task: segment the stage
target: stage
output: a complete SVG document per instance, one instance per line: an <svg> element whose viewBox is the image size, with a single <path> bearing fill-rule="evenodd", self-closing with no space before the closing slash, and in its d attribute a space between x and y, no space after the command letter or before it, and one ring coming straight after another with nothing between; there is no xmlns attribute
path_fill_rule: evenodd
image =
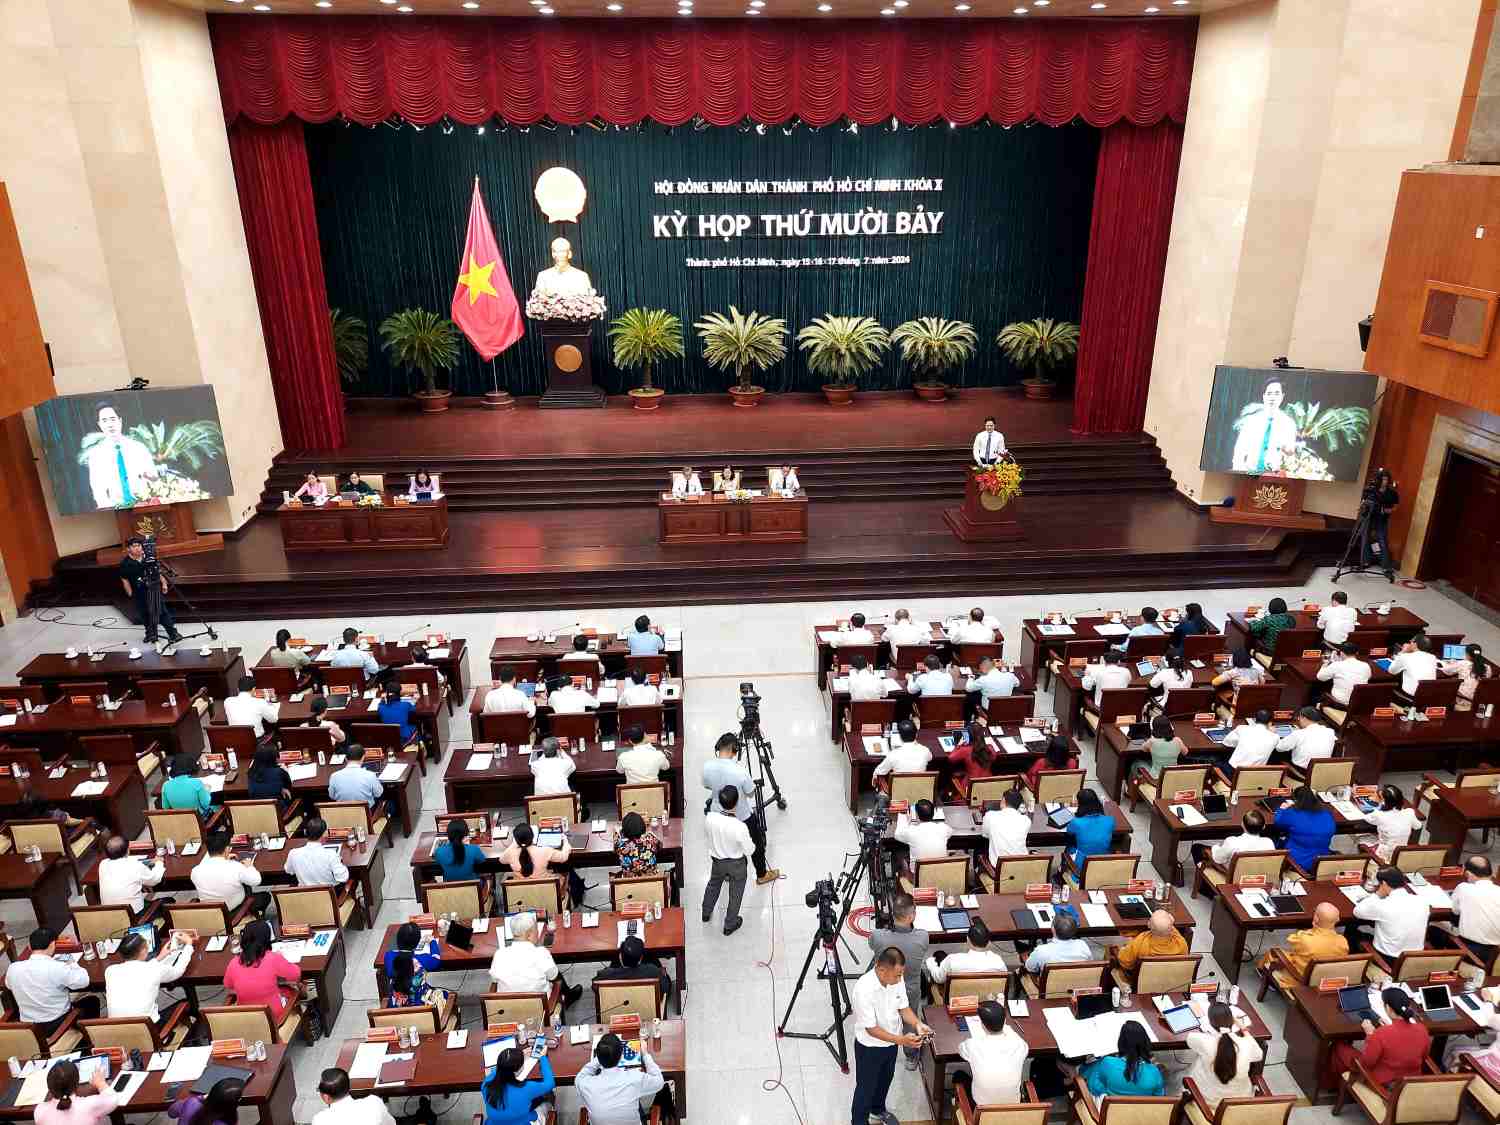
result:
<svg viewBox="0 0 1500 1125"><path fill-rule="evenodd" d="M1343 536L1218 525L1176 493L1153 441L1146 434L1076 437L1068 432L1071 402L1028 400L1013 390L972 390L947 403L925 404L902 392L863 393L852 408L833 408L814 395L779 395L754 410L735 409L725 396L677 396L655 413L631 411L627 400L611 399L605 410L543 411L524 399L513 412L494 413L461 399L449 413L423 416L408 402L393 400L351 406L347 448L282 454L270 469L263 512L228 540L223 551L173 560L185 591L209 618L260 618L359 613L378 603L383 613L448 612L584 605L778 601L904 593L937 595L1278 584L1295 581L1342 548ZM273 509L306 470L392 472L392 486L418 465L439 473L451 506L448 549L285 555ZM671 468L690 461L703 470L726 460L747 470L747 486L762 484L765 465L786 459L796 464L811 501L806 544L661 547L654 501ZM972 436L986 415L994 415L1028 477L1016 511L1026 538L999 546L960 543L943 523L942 510L960 500ZM114 574L76 555L59 565L58 593L67 601L116 600Z"/></svg>

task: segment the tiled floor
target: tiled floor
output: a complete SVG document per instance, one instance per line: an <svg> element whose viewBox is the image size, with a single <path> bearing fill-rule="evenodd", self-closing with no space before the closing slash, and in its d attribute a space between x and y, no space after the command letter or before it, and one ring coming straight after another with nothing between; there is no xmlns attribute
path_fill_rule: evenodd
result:
<svg viewBox="0 0 1500 1125"><path fill-rule="evenodd" d="M736 683L751 679L762 696L762 726L775 751L774 768L789 807L769 814L772 862L788 875L784 881L747 892L744 928L731 937L689 922L690 1119L720 1125L772 1125L797 1121L820 1125L847 1121L852 1079L840 1073L823 1044L774 1037L813 934L815 919L802 900L816 879L841 870L857 840L842 798L846 780L839 755L827 740L826 706L812 676L810 626L857 609L881 615L901 603L643 607L656 621L684 627L686 652L686 777L696 778L717 734L738 728ZM997 616L1013 646L1021 618L1043 607L1082 611L1100 606L1179 605L1194 596L1213 618L1274 595L1327 601L1329 575L1319 573L1305 590L1123 593L1013 598L985 589L964 600L915 600L907 604L914 615L937 619L980 603ZM107 611L71 608L62 624L26 618L0 631L0 682L13 682L17 669L38 652L138 637ZM372 932L352 933L346 1006L332 1038L297 1051L298 1122L315 1113L317 1074L335 1058L337 1042L364 1027L363 1009L374 1003ZM432 619L431 626L469 639L471 678L487 676L483 658L494 636L583 623L617 628L635 617L633 612L585 610L534 614L463 615ZM1445 631L1461 631L1500 653L1500 630L1431 591L1396 589L1396 597ZM322 636L344 622L294 620L283 622L215 622L223 636L255 658L269 645L278 626ZM412 910L405 841L399 838L387 866L386 900L376 932ZM830 1017L827 987L813 980L799 997L789 1030L822 1030ZM916 1075L899 1070L890 1106L905 1122L926 1121L931 1115ZM699 826L690 815L685 901L690 907L701 893L707 869ZM1392 588L1379 579L1355 576L1342 583L1357 604L1391 596ZM1284 1065L1284 1043L1271 1042L1267 1074L1274 1089L1293 1091ZM421 626L425 620L414 617L347 622L392 636ZM470 1096L438 1104L448 1122L466 1123L478 1102ZM423 828L430 827L442 794L439 770L428 775ZM442 980L471 998L485 989L482 973ZM1195 902L1199 949L1209 946L1207 907ZM467 719L460 710L451 731L452 746L468 745ZM1274 999L1262 1006L1267 1022L1279 1034L1284 1008ZM1328 1119L1327 1106L1295 1111L1297 1125ZM560 1095L564 1122L576 1121L576 1102L567 1090ZM27 929L28 918L14 915L11 929ZM1136 816L1136 829L1143 839L1146 818Z"/></svg>

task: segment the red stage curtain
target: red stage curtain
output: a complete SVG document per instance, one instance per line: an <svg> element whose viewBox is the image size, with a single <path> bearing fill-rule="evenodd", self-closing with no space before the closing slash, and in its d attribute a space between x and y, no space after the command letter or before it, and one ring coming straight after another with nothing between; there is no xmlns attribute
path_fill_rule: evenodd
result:
<svg viewBox="0 0 1500 1125"><path fill-rule="evenodd" d="M1101 128L1123 120L1142 126L1185 119L1196 30L1195 19L970 21L532 20L426 17L280 17L247 15L209 17L226 118L272 125L289 117L320 123L340 116L368 126L397 115L421 125L443 118L476 125L497 116L522 125L539 121L682 124L699 114L711 124L800 120L818 126L846 117L868 124L895 116L910 124L935 121L1062 124L1078 119Z"/></svg>
<svg viewBox="0 0 1500 1125"><path fill-rule="evenodd" d="M1081 434L1140 431L1144 419L1183 136L1182 126L1168 122L1144 129L1121 121L1103 131L1098 161L1083 304L1072 430Z"/></svg>
<svg viewBox="0 0 1500 1125"><path fill-rule="evenodd" d="M287 450L338 448L345 438L343 403L333 348L326 289L302 122L290 120L268 127L242 121L230 127L229 138L243 220L282 433Z"/></svg>

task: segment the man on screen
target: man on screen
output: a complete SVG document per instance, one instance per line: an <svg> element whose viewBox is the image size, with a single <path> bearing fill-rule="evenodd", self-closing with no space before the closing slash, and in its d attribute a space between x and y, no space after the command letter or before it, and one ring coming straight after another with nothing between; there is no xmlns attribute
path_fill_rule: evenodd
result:
<svg viewBox="0 0 1500 1125"><path fill-rule="evenodd" d="M122 419L113 404L101 401L97 408L97 425L103 439L90 446L85 454L90 486L96 507L102 509L132 506L145 496L148 481L158 477L157 467L151 454L143 443L124 435Z"/></svg>
<svg viewBox="0 0 1500 1125"><path fill-rule="evenodd" d="M1233 451L1231 471L1249 473L1277 472L1281 469L1285 457L1296 449L1297 425L1281 408L1285 395L1280 380L1272 380L1263 390L1260 406L1248 407L1236 424L1239 433Z"/></svg>

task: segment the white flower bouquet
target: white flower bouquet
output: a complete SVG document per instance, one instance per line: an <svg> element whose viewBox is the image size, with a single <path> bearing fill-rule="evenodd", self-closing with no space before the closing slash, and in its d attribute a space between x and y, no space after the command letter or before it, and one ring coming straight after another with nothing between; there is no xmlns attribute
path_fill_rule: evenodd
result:
<svg viewBox="0 0 1500 1125"><path fill-rule="evenodd" d="M581 294L566 294L544 289L537 289L532 292L526 304L526 316L542 320L587 321L602 318L606 310L604 299L594 290Z"/></svg>
<svg viewBox="0 0 1500 1125"><path fill-rule="evenodd" d="M167 504L197 501L210 498L210 494L204 490L198 480L160 467L156 478L148 478L135 495L136 503L163 503Z"/></svg>

